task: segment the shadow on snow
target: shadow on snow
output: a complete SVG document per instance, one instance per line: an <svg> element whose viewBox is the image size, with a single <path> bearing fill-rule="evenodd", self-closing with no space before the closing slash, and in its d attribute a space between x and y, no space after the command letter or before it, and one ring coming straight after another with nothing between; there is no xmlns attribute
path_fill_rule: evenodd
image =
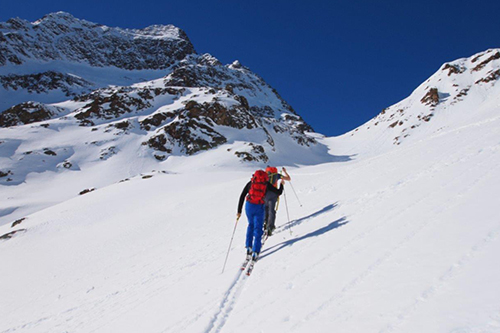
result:
<svg viewBox="0 0 500 333"><path fill-rule="evenodd" d="M306 239L316 237L324 234L330 231L338 228L348 223L346 216L338 219L319 229L300 237L291 239L276 245L263 251L260 260L261 260L270 255L287 247L291 246L296 243ZM329 205L318 211L305 217L290 222L286 224L281 227L281 231L285 230L286 227L290 227L299 225L307 220L318 216L333 209L337 206L337 202Z"/></svg>
<svg viewBox="0 0 500 333"><path fill-rule="evenodd" d="M290 228L301 224L307 220L313 218L314 218L331 210L332 210L338 206L338 203L335 203L328 205L316 212L309 215L296 220L293 220L285 224L278 227L277 233L284 231L286 228Z"/></svg>

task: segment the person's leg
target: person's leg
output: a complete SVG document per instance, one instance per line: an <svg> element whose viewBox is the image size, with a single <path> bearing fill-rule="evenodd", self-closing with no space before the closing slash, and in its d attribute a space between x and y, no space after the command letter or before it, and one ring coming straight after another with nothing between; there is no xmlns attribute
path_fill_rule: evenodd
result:
<svg viewBox="0 0 500 333"><path fill-rule="evenodd" d="M253 229L253 252L259 254L261 250L261 240L263 232L263 222L265 213L265 209L264 205L254 205L256 206L253 221L254 226Z"/></svg>
<svg viewBox="0 0 500 333"><path fill-rule="evenodd" d="M268 226L268 230L273 231L275 228L276 213L275 209L276 207L277 197L272 200L270 200L269 205L270 207L268 213L268 218L267 222Z"/></svg>
<svg viewBox="0 0 500 333"><path fill-rule="evenodd" d="M253 248L253 243L254 225L254 221L253 223L254 217L253 204L247 202L245 206L245 211L248 219L248 223L246 237L246 241L245 245L246 249Z"/></svg>

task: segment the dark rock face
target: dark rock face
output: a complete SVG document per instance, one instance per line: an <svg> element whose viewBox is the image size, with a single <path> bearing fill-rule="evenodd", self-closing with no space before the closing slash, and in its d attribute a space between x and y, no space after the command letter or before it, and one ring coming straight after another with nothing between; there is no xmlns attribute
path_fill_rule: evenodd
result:
<svg viewBox="0 0 500 333"><path fill-rule="evenodd" d="M56 114L44 105L40 103L32 102L25 102L12 107L0 114L0 127L9 127L24 124L28 124L42 121L50 119Z"/></svg>
<svg viewBox="0 0 500 333"><path fill-rule="evenodd" d="M156 119L155 124L160 125L162 121L175 116L177 120L169 123L161 128L163 133L153 136L145 143L150 147L159 151L171 153L175 147L179 147L181 152L191 155L200 151L213 148L227 142L227 138L214 129L214 125L226 126L240 129L245 128L250 129L258 127L256 120L245 108L244 104L228 108L217 102L199 104L197 101L189 101L184 108L170 115L160 114ZM154 117L144 119L142 126L150 126Z"/></svg>
<svg viewBox="0 0 500 333"><path fill-rule="evenodd" d="M86 105L77 111L80 111L74 117L80 120L82 125L93 125L92 118L99 119L114 119L120 117L121 115L144 109L152 106L148 101L150 95L145 95L137 97L133 97L128 93L132 90L130 89L123 88L117 91L110 89L100 90L91 94L79 97L78 100L90 102Z"/></svg>
<svg viewBox="0 0 500 333"><path fill-rule="evenodd" d="M33 23L16 18L0 24L1 35L0 60L0 65L10 64L21 64L30 59L46 61L61 60L68 60L78 62L84 62L97 67L112 66L129 70L152 69L163 69L195 52L194 48L187 36L183 31L173 26L153 26L139 30L113 28L77 19L66 13L59 12L47 15L38 21Z"/></svg>
<svg viewBox="0 0 500 333"><path fill-rule="evenodd" d="M12 75L0 76L0 84L7 90L12 90L25 89L30 93L46 93L52 90L62 89L66 96L71 97L75 96L79 90L86 89L88 90L93 84L81 78L53 71L43 72L43 73L24 75Z"/></svg>

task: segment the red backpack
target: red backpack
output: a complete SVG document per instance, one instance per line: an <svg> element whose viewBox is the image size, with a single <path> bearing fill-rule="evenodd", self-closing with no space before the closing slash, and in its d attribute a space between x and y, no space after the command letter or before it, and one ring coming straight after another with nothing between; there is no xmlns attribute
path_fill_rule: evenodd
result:
<svg viewBox="0 0 500 333"><path fill-rule="evenodd" d="M268 176L266 172L262 170L257 170L252 177L250 190L246 199L249 202L253 204L264 204L264 197L266 192L268 180Z"/></svg>

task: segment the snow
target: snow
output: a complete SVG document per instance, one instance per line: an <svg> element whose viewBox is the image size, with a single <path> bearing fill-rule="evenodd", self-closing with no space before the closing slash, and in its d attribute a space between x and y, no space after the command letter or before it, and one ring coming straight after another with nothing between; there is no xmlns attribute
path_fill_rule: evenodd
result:
<svg viewBox="0 0 500 333"><path fill-rule="evenodd" d="M302 203L301 208L290 186L286 186L286 205L282 196L278 213L278 230L268 241L251 277L242 276L238 269L244 255L243 243L246 221L240 219L224 275L221 270L234 225L237 200L253 169L236 165L218 166L225 147L191 157L179 157L169 173L151 172L152 178L133 177L127 181L113 184L34 213L16 227L2 226L0 235L19 228L28 230L0 243L2 273L0 277L1 331L170 332L500 332L500 270L495 262L500 249L498 216L500 177L500 142L498 138L500 119L493 113L469 125L454 127L376 155L365 154L344 137L323 139L332 151L351 152L350 159L310 166L289 167L293 186ZM58 186L42 194L51 197ZM66 183L75 182L76 178L66 177ZM121 160L111 168L118 171ZM287 207L291 220L287 221Z"/></svg>

